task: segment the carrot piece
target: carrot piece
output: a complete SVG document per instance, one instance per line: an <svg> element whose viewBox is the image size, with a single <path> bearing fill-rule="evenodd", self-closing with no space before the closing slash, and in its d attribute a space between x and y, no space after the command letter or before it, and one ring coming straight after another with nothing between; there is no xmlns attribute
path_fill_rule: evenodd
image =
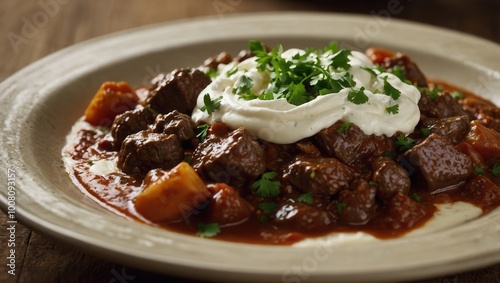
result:
<svg viewBox="0 0 500 283"><path fill-rule="evenodd" d="M125 82L104 82L101 86L86 109L84 119L91 124L98 126L103 126L107 127L110 126L116 116L128 110L134 109L138 102L138 97L135 91Z"/></svg>
<svg viewBox="0 0 500 283"><path fill-rule="evenodd" d="M196 214L200 212L195 209L202 209L205 202L211 195L206 186L191 166L185 162L181 163L147 186L134 200L134 205L137 212L147 219L155 223L162 222L171 222L185 220L187 221L189 216L194 212Z"/></svg>
<svg viewBox="0 0 500 283"><path fill-rule="evenodd" d="M500 156L500 133L481 124L479 120L475 120L471 122L471 128L465 140L467 142L471 144L477 152L478 152L487 160L496 158Z"/></svg>

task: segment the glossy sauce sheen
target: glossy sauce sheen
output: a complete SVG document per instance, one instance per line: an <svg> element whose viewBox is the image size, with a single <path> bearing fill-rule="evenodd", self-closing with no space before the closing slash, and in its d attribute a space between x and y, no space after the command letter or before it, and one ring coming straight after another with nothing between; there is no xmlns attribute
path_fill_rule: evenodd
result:
<svg viewBox="0 0 500 283"><path fill-rule="evenodd" d="M120 172L112 173L108 175L96 175L89 170L93 163L88 160L116 159L118 153L114 151L99 150L98 141L104 137L104 133L93 130L80 130L73 141L67 152L74 161L71 169L74 179L84 193L89 194L105 207L127 218L161 227L168 230L195 236L197 229L197 223L206 222L203 213L195 210L185 221L175 223L163 224L152 223L138 214L134 209L133 200L144 188L144 180L136 179ZM467 202L483 209L484 214L496 207L486 205L482 199L477 199L465 196L458 190L453 190L436 195L425 192L424 185L414 181L412 189L418 191L425 206L425 216L411 227L406 229L388 229L379 224L385 215L380 213L368 223L360 226L338 225L333 225L330 229L302 231L298 232L292 226L288 229L282 227L278 228L270 223L263 223L259 221L260 216L254 213L249 219L237 225L222 226L224 233L219 234L216 239L229 241L259 244L289 245L310 237L318 237L337 232L365 232L381 239L387 239L401 236L424 225L433 215L436 211L434 204L452 203L459 201ZM444 89L451 91L457 88L441 81L434 81ZM467 91L460 89L466 97L482 100L482 99ZM500 177L490 177L496 185L500 185Z"/></svg>
<svg viewBox="0 0 500 283"><path fill-rule="evenodd" d="M273 198L259 197L248 185L256 179L240 181L230 189L253 208L253 212L241 221L220 225L221 232L213 239L257 244L290 245L305 239L341 232L364 232L377 238L384 239L399 237L422 226L433 217L437 210L436 204L446 204L460 201L470 203L482 209L485 214L500 205L500 178L490 174L470 173L470 162L467 168L453 168L449 171L467 171L467 178L443 188L429 182L441 182L438 178L424 182L421 174L426 174L423 166L416 172L411 168L405 168L404 159L413 157L399 153L390 163L375 165L386 150L394 151L395 137L390 137L359 134L359 128L349 130L357 138L362 139L363 149L369 153L352 152L360 159L337 161L325 146L331 134L337 134L340 121L322 132L292 144L280 144L259 140L257 145L263 149L266 171L280 171L281 185L280 194ZM116 167L119 154L108 133L109 126L93 127L81 120L75 126L63 153L68 172L76 185L85 193L110 210L127 218L188 235L197 235L199 223L212 223L214 218L207 211L208 202L196 206L179 221L171 223L153 223L138 213L134 207L134 199L152 182L167 172L153 168L144 178L125 174ZM404 192L400 190L388 197L379 194L381 190L376 188L379 184L368 184L370 180L388 180L388 176L375 179L375 171L385 166L409 169L408 189ZM463 93L459 107L468 108L469 116L481 119L477 109L483 106L494 107L491 103L471 93L440 81L427 81L426 84L435 85L448 92L458 90ZM468 143L452 146L441 138L434 138L433 142L437 144L447 143L448 150L456 151L457 147L461 153L470 157L473 164L480 164L488 168L500 161L500 157L485 151L483 159ZM410 81L418 84L420 72L413 62L395 56L397 65L401 59L407 68L407 77L417 77ZM215 148L230 130L224 125L211 126L213 144ZM417 128L422 129L421 123L432 117L433 108L424 108L435 102L424 95L422 104L423 112ZM340 184L327 180L332 173L326 173L332 167L320 167L327 163L332 164L345 171L336 171L334 181L348 184L337 191L327 191ZM312 195L312 203L308 205L298 202L305 182ZM273 213L266 215L259 205L270 200L279 206ZM393 55L379 51L368 56L375 63L384 63L385 58ZM200 176L208 186L219 186L198 167ZM416 129L410 136L423 143L430 140ZM306 170L325 173L319 176L322 181L315 185L311 178L316 178ZM335 152L337 159L349 159L349 152ZM183 149L184 158L193 156L193 147ZM148 90L138 89L139 100L148 95ZM482 117L482 123L499 123L496 127L500 125L500 118L496 117L494 122ZM376 200L371 202L359 199L374 197L376 191ZM350 201L353 206L342 207L342 201ZM103 166L100 170L109 171L104 174L94 168L98 165ZM444 147L435 152L441 154L446 152ZM445 101L443 105L459 105L455 101L451 104ZM217 192L209 190L214 200ZM347 180L341 178L349 175L353 179ZM250 166L249 160L240 160ZM239 138L249 138L242 133ZM456 114L444 117L460 117ZM370 216L363 218L364 213ZM101 114L98 110L93 114ZM474 186L469 185L474 180Z"/></svg>

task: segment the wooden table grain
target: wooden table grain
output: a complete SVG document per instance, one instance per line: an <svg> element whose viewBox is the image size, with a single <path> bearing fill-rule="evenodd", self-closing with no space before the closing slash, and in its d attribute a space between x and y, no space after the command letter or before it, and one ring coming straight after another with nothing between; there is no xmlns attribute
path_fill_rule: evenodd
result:
<svg viewBox="0 0 500 283"><path fill-rule="evenodd" d="M1 39L0 52L0 81L36 60L65 47L84 40L112 32L150 24L208 15L223 17L232 14L265 11L327 11L366 14L381 14L391 3L398 2L402 8L394 17L448 28L468 33L500 43L500 0L486 0L480 1L458 0L414 1L410 0L358 1L297 0L293 1L237 0L149 0L145 1L119 0L40 0L36 1L2 0L0 4ZM192 282L199 282L191 280L171 277L144 271L105 260L46 237L19 224L16 225L16 275L10 275L6 264L8 253L7 242L9 235L6 215L2 212L0 216L0 282ZM500 282L500 263L486 268L418 282L451 283ZM4 183L1 189L7 189ZM423 49L426 42L421 42Z"/></svg>

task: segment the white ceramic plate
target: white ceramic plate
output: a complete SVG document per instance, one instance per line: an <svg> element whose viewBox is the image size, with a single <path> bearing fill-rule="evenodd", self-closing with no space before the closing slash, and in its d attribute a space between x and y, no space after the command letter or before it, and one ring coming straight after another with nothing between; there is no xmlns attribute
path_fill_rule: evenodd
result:
<svg viewBox="0 0 500 283"><path fill-rule="evenodd" d="M3 168L16 170L16 215L20 221L32 228L84 250L131 266L176 275L208 280L259 282L264 281L302 282L306 279L316 281L354 281L373 282L417 279L459 272L500 262L500 210L460 225L430 234L399 239L328 247L287 247L238 244L181 235L124 219L104 209L83 194L71 182L61 162L61 150L71 126L81 115L99 85L105 80L125 80L136 86L146 83L157 73L178 67L197 66L207 57L225 50L234 54L245 47L249 39L257 38L272 45L280 42L286 47L321 47L333 39L360 51L371 46L381 46L408 53L428 76L440 78L479 93L500 103L500 97L492 94L500 88L499 46L478 38L436 28L387 19L330 14L258 14L177 22L172 24L153 26L111 35L82 43L60 51L29 66L0 84L0 119L2 123L0 161ZM7 210L7 190L3 189L0 196L2 209ZM0 174L1 185L7 184L7 174Z"/></svg>

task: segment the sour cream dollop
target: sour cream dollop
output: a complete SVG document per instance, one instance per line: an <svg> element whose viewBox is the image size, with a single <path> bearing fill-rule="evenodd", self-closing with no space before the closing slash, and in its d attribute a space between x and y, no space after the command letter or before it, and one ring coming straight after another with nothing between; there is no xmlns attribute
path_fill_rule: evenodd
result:
<svg viewBox="0 0 500 283"><path fill-rule="evenodd" d="M271 72L257 70L256 57L249 58L240 63L233 63L219 66L219 75L198 95L197 104L192 114L192 118L196 123L201 121L211 124L217 122L222 122L232 128L244 127L259 139L279 144L287 144L296 142L304 138L312 136L340 120L357 125L366 135L370 134L391 136L398 132L409 133L413 131L419 120L420 116L418 105L420 93L417 88L402 81L396 76L390 73L377 72L375 76L367 70L375 67L367 56L360 52L352 51L348 58L351 67L347 70L353 77L355 87L342 89L337 93L332 93L321 95L306 103L297 106L289 103L284 97L272 100L262 100L258 99L246 100L239 95L232 92L242 75L249 78L253 81L252 92L259 96L269 87ZM369 98L365 104L355 104L346 98L352 89L358 90L364 87L364 94ZM204 104L204 96L208 93L213 101L220 98L220 107L210 114L206 111L202 111ZM401 92L400 97L396 100L383 93L385 78L393 87ZM283 52L281 56L289 62L295 54L305 54L306 51L299 49L290 49ZM386 108L396 104L399 108L398 114L390 114ZM319 58L326 62L328 58ZM339 75L332 71L331 75Z"/></svg>

